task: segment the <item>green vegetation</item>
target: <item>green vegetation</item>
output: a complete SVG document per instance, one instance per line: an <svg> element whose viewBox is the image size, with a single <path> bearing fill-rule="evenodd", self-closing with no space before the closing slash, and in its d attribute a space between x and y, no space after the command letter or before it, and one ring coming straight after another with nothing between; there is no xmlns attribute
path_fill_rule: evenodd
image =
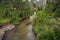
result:
<svg viewBox="0 0 60 40"><path fill-rule="evenodd" d="M34 27L34 32L36 36L36 40L60 40L60 19L59 21L60 17L60 0L55 0L49 1L51 0L43 1L40 3L40 0L38 3L36 0L32 1L34 0L31 0L29 3L28 0L22 1L24 0L6 0L8 1L4 0L1 0L0 7L0 24L9 23L7 22L15 24L20 24L22 20L23 21L25 19L29 18L30 16L34 14L34 12L37 12L36 16L37 14L37 18L34 19L32 23L33 23ZM22 26L22 28L21 31L23 28ZM35 1L35 2L34 3L34 1ZM43 6L43 4L44 4L44 5ZM27 20L27 22L28 22L28 21Z"/></svg>
<svg viewBox="0 0 60 40"><path fill-rule="evenodd" d="M51 3L46 4L46 10L43 10L41 11L41 10L38 10L38 12L37 12L37 18L36 19L34 19L33 24L34 24L34 32L35 32L36 38L37 40L60 40L60 35L59 34L60 34L60 21L58 19L60 19L60 7L57 7L60 6L58 1L58 3L52 4ZM55 4L57 4L55 5ZM57 5L57 6L56 6Z"/></svg>
<svg viewBox="0 0 60 40"><path fill-rule="evenodd" d="M34 32L35 32L37 39L37 40L60 40L59 37L60 35L58 33L60 33L60 30L56 28L54 26L51 26L55 24L57 25L60 25L60 22L57 21L58 21L52 18L52 20L51 20L51 16L54 16L53 13L52 14L45 11L39 11L37 12L37 19L36 19L33 21L33 24L36 24L34 25ZM51 25L51 24L53 24ZM49 18L50 17L50 18ZM58 30L58 31L57 31Z"/></svg>
<svg viewBox="0 0 60 40"><path fill-rule="evenodd" d="M27 17L28 17L33 14L33 10L30 9L29 4L26 3L28 2L22 2L22 0L21 1L17 0L12 1L8 1L4 0L6 1L3 0L1 4L0 2L1 6L0 4L0 23L4 23L9 22L16 24L22 20L23 19ZM15 2L16 2L16 3L15 4ZM21 2L21 3L20 4L20 2ZM14 4L13 5L13 3L14 3Z"/></svg>

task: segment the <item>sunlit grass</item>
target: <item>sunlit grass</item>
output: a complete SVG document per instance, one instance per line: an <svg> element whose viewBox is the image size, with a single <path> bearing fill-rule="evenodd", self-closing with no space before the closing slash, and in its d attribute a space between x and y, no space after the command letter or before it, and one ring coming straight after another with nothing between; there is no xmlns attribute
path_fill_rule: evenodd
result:
<svg viewBox="0 0 60 40"><path fill-rule="evenodd" d="M1 18L0 21L0 23L5 23L10 21L12 19L10 18Z"/></svg>

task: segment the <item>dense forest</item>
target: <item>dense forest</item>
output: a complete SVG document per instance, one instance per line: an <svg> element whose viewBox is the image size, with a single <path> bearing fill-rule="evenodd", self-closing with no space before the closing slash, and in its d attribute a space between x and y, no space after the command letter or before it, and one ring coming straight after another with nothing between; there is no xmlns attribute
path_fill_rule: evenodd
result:
<svg viewBox="0 0 60 40"><path fill-rule="evenodd" d="M17 30L18 32L17 33L14 33L15 36L12 37L12 38L9 38L4 36L5 34L7 35L10 35L10 33L6 34L7 32L6 33L3 33L3 36L1 40L3 39L3 40L25 40L25 39L23 39L23 36L24 38L26 37L23 34L26 34L28 30L26 29L26 27L25 27L26 25L32 24L33 25L33 30L31 29L33 32L35 36L35 39L26 39L26 40L60 40L60 0L0 0L0 29L2 29L5 28L5 25L10 25L8 26L9 28L7 30L11 30L12 32L11 27L16 31ZM11 24L15 26L15 28L12 27ZM22 30L26 30L26 33L25 33L25 31ZM20 37L21 35L20 34L22 34L22 37ZM1 35L1 32L0 32L0 35ZM19 36L21 39L19 39ZM24 26L22 26L24 24ZM9 26L11 26L11 27L9 27ZM11 39L14 38L14 39ZM34 19L32 20L32 19ZM19 32L19 31L21 31ZM17 34L15 35L15 34ZM31 18L31 19L30 19ZM19 27L18 26L19 26ZM10 28L10 29L9 29ZM4 29L5 30L5 29ZM4 31L5 32L5 31ZM22 33L21 33L22 32ZM20 33L20 34L19 33ZM16 35L17 35L17 36ZM16 37L15 37L16 36ZM16 39L15 39L16 38Z"/></svg>

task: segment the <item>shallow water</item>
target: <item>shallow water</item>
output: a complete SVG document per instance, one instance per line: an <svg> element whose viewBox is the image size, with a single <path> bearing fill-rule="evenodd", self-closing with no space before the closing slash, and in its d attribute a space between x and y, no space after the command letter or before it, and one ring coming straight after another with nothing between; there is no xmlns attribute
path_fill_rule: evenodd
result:
<svg viewBox="0 0 60 40"><path fill-rule="evenodd" d="M30 22L30 25L28 22L28 25L26 22L22 23L18 26L16 27L17 28L10 31L8 31L5 35L5 36L4 40L35 40L35 36L33 32L33 26Z"/></svg>
<svg viewBox="0 0 60 40"><path fill-rule="evenodd" d="M28 31L26 40L35 40L35 36L33 32L33 26L34 25L30 24L28 26L29 33Z"/></svg>

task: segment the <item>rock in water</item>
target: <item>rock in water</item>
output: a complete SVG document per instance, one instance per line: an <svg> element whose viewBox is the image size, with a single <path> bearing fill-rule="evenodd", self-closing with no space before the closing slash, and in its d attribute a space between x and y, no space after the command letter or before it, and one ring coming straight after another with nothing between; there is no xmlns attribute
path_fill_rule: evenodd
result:
<svg viewBox="0 0 60 40"><path fill-rule="evenodd" d="M12 30L15 26L12 24L5 24L7 25L3 25L2 28L3 31Z"/></svg>

